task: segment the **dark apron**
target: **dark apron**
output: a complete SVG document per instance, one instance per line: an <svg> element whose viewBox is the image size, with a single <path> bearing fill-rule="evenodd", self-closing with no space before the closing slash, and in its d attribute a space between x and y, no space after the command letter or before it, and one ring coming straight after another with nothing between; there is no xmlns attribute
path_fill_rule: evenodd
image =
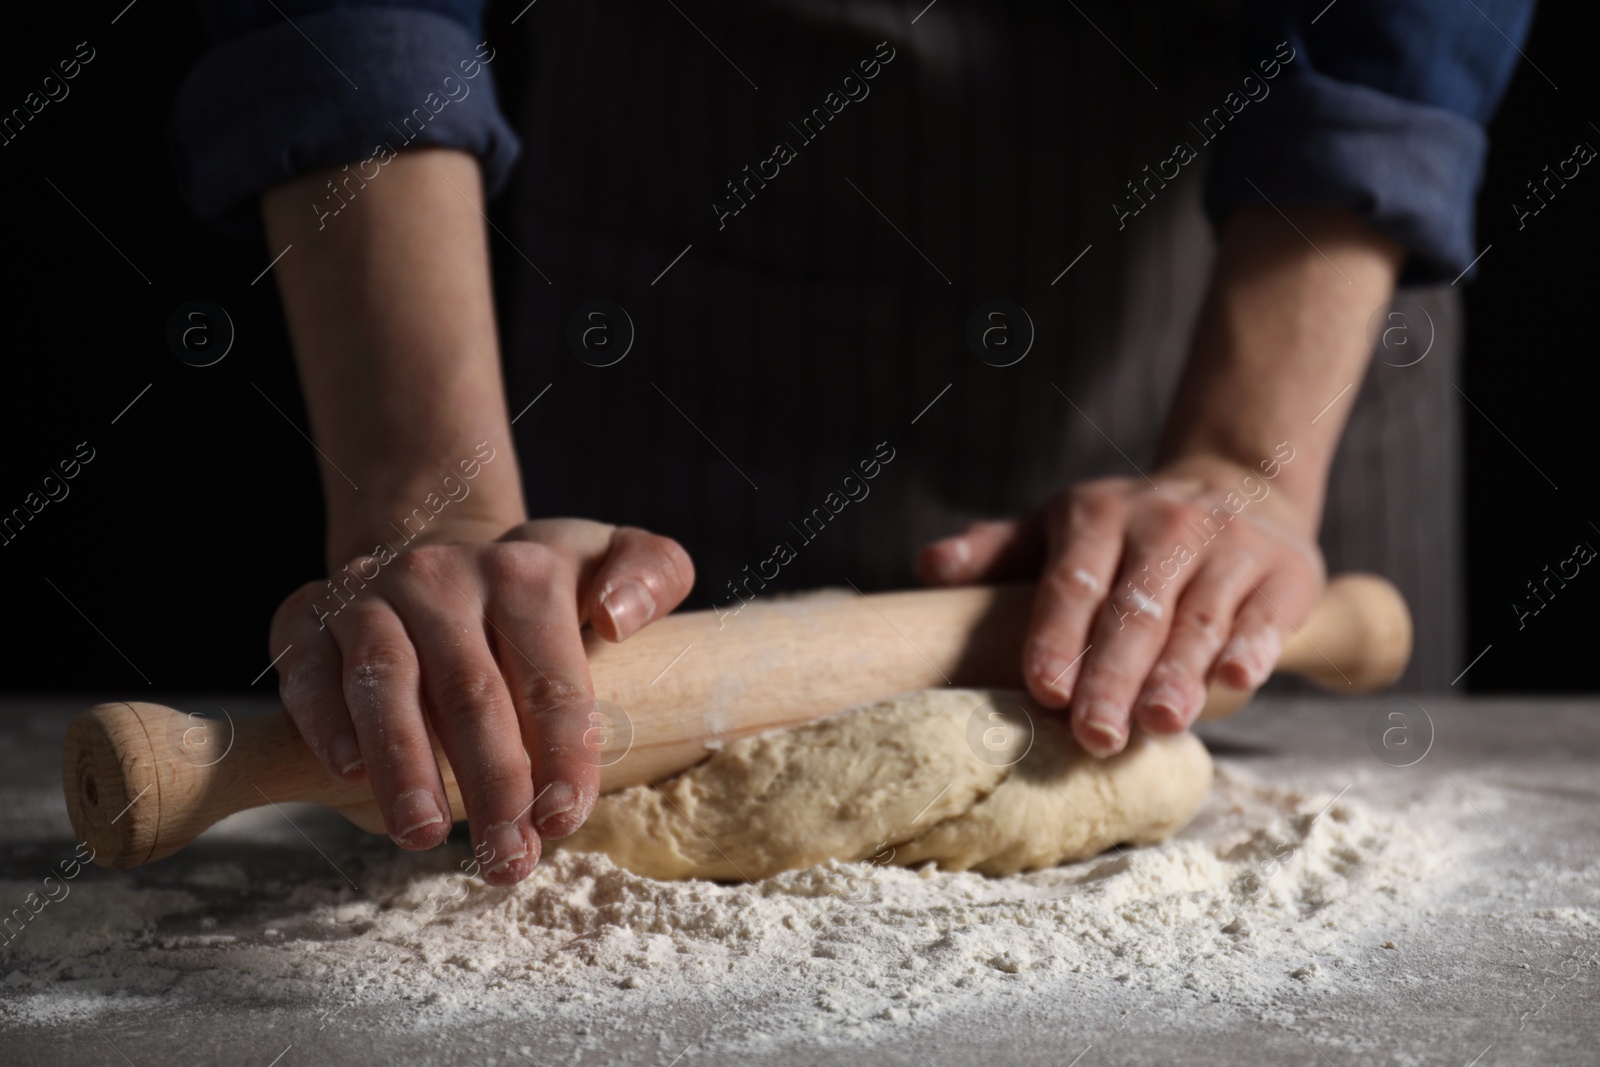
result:
<svg viewBox="0 0 1600 1067"><path fill-rule="evenodd" d="M640 525L681 540L700 574L691 607L732 602L733 595L852 583L864 590L910 586L915 548L976 518L1026 512L1070 479L1148 469L1206 283L1214 243L1198 197L1210 151L1191 127L1236 86L1233 25L1211 5L940 1L917 16L924 3L699 0L679 10L659 0L589 0L528 10L529 72L517 108L526 149L513 194L503 336L512 406L516 427L532 512ZM1406 293L1401 323L1357 394L1352 426L1336 461L1322 540L1331 570L1374 569L1399 583L1417 614L1418 649L1408 683L1445 686L1462 664L1460 425L1450 389L1461 317L1451 291ZM1131 218L1111 207L1182 139L1200 154Z"/></svg>

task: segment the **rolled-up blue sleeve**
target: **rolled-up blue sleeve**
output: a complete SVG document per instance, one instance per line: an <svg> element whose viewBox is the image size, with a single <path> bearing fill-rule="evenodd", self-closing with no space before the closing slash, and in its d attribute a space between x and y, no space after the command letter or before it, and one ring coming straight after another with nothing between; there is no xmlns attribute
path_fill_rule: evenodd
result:
<svg viewBox="0 0 1600 1067"><path fill-rule="evenodd" d="M1266 199L1278 206L1345 206L1409 249L1404 281L1422 283L1454 278L1476 258L1474 213L1487 150L1485 127L1504 94L1532 19L1534 0L1252 0L1244 6L1241 59L1258 80L1257 63L1293 51L1267 95L1251 105L1220 136L1206 191L1207 212L1219 226L1233 207Z"/></svg>
<svg viewBox="0 0 1600 1067"><path fill-rule="evenodd" d="M415 0L351 4L330 0L206 0L201 11L214 43L180 87L172 116L172 138L184 197L197 215L237 231L258 227L257 198L263 190L311 170L370 159L408 147L437 146L469 151L480 159L491 196L505 186L521 146L498 106L490 69L494 52L480 43L483 0Z"/></svg>

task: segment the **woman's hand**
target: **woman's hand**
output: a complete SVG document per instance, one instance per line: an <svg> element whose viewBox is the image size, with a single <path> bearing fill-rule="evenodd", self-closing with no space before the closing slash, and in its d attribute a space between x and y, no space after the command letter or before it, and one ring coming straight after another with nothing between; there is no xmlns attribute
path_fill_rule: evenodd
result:
<svg viewBox="0 0 1600 1067"><path fill-rule="evenodd" d="M1329 472L1351 401L1345 401L1371 361L1374 342L1367 323L1391 300L1405 248L1346 209L1308 206L1281 210L1266 204L1236 207L1225 222L1211 281L1159 447L1157 468L1147 477L1096 480L1068 487L1031 518L978 525L923 549L918 572L933 585L1029 577L1041 582L1022 658L1027 688L1046 707L1071 707L1073 734L1090 753L1105 756L1122 750L1134 723L1152 734L1180 732L1198 717L1211 678L1240 689L1257 688L1271 673L1286 634L1308 617L1325 581L1325 565L1315 541Z"/></svg>
<svg viewBox="0 0 1600 1067"><path fill-rule="evenodd" d="M1036 577L1040 584L1023 653L1023 676L1031 694L1045 707L1071 707L1072 732L1086 750L1102 757L1122 750L1134 722L1150 733L1177 733L1197 718L1212 677L1234 688L1255 689L1270 676L1286 634L1306 618L1322 590L1326 575L1311 519L1271 481L1294 452L1286 448L1254 469L1223 460L1186 460L1152 473L1150 479L1107 478L1070 486L1028 518L982 523L926 547L918 559L918 572L929 584L946 585Z"/></svg>
<svg viewBox="0 0 1600 1067"><path fill-rule="evenodd" d="M321 467L328 522L326 555L333 581L307 584L288 599L274 617L269 654L279 659L281 698L313 753L341 780L369 779L390 834L405 848L431 848L449 833L450 815L428 731L436 735L461 788L480 868L488 882L508 885L524 877L538 860L541 838L571 834L592 810L599 783L593 692L579 629L587 623L605 639L619 641L678 605L693 585L693 566L680 545L642 531L571 519L528 522L495 328L481 169L475 156L453 148L404 149L332 219L305 210L342 178L334 167L306 173L262 194L262 216L273 247L296 247L273 271L283 299ZM421 503L425 535L402 545L394 515L417 515Z"/></svg>
<svg viewBox="0 0 1600 1067"><path fill-rule="evenodd" d="M505 886L523 879L537 863L542 839L569 835L586 819L598 795L599 769L594 693L579 629L587 623L606 640L621 641L677 606L694 585L692 560L675 541L640 530L573 518L524 522L497 537L479 523L434 531L399 550L358 557L327 582L307 583L277 610L270 633L273 652L292 646L279 663L281 699L304 739L333 776L348 782L368 777L391 837L405 849L427 849L442 842L451 828L450 811L428 733L431 726L456 774L485 881Z"/></svg>

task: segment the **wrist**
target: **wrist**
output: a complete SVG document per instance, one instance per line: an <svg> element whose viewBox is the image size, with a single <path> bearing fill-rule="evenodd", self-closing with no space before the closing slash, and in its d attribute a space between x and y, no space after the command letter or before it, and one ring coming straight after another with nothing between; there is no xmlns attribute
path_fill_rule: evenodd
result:
<svg viewBox="0 0 1600 1067"><path fill-rule="evenodd" d="M393 553L418 544L458 541L491 541L528 518L515 465L504 460L499 471L487 469L489 459L462 461L460 468L426 479L416 479L386 490L369 484L360 494L342 494L331 501L325 550L330 567L337 568L356 555L379 555L384 545Z"/></svg>
<svg viewBox="0 0 1600 1067"><path fill-rule="evenodd" d="M1205 449L1187 450L1169 457L1152 472L1152 480L1161 487L1226 497L1231 494L1258 514L1309 540L1316 541L1324 496L1324 484L1319 470L1313 470L1312 457L1286 440L1245 455Z"/></svg>
<svg viewBox="0 0 1600 1067"><path fill-rule="evenodd" d="M1157 466L1194 468L1203 476L1214 467L1232 465L1263 479L1277 462L1277 475L1270 479L1274 507L1293 512L1296 527L1313 537L1320 519L1332 458L1374 345L1368 326L1373 308L1387 305L1405 250L1345 209L1290 207L1286 213L1263 205L1235 210L1226 225L1210 285L1163 436Z"/></svg>
<svg viewBox="0 0 1600 1067"><path fill-rule="evenodd" d="M392 517L341 528L330 528L325 551L330 570L336 570L354 557L364 555L382 555L382 550L395 553L423 544L494 541L510 529L527 521L527 515L519 513L472 513L459 509L452 503L437 515L424 506L408 511L396 510Z"/></svg>

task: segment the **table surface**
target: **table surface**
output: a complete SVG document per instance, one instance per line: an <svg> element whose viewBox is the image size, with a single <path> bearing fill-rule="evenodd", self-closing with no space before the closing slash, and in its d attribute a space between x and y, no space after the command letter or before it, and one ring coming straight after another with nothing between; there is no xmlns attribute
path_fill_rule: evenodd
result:
<svg viewBox="0 0 1600 1067"><path fill-rule="evenodd" d="M1503 872L1524 888L1512 898L1490 883L1444 915L1421 918L1409 934L1396 991L1379 997L1349 988L1296 999L1291 1011L1214 1019L1172 1019L1136 1033L1065 1004L1013 996L1002 1006L1006 1023L981 1042L936 1018L905 1025L870 1046L722 1051L708 1034L717 1021L711 990L688 990L673 1018L614 1018L597 1056L593 1036L582 1045L538 1022L465 1027L457 1032L410 1032L380 1011L327 1030L305 1006L270 1002L246 1009L189 1003L100 1010L51 1022L22 1022L5 1008L37 993L36 973L71 974L0 949L0 1060L6 1063L167 1064L561 1063L710 1064L833 1064L873 1060L880 1064L1064 1064L1080 1053L1083 1066L1161 1061L1200 1064L1433 1064L1594 1063L1600 1060L1600 772L1600 701L1570 699L1386 700L1267 699L1199 731L1221 760L1263 779L1306 782L1336 790L1339 779L1360 780L1363 803L1379 806L1437 788L1494 789L1509 800L1483 819L1503 843ZM67 721L94 699L0 700L0 880L28 883L75 846L60 791L59 756ZM335 878L317 849L339 864L359 863L359 834L331 815L304 827L314 842L283 834L230 834L135 872L86 870L82 879L127 879L143 887L198 889L186 877L197 864L224 861L312 884ZM1431 736L1425 757L1409 767L1391 767L1369 740L1369 722L1387 707L1425 710ZM152 698L186 710L226 706L237 716L271 709L260 698L192 695ZM198 916L182 918L174 932L200 929ZM1540 914L1565 914L1542 929Z"/></svg>

